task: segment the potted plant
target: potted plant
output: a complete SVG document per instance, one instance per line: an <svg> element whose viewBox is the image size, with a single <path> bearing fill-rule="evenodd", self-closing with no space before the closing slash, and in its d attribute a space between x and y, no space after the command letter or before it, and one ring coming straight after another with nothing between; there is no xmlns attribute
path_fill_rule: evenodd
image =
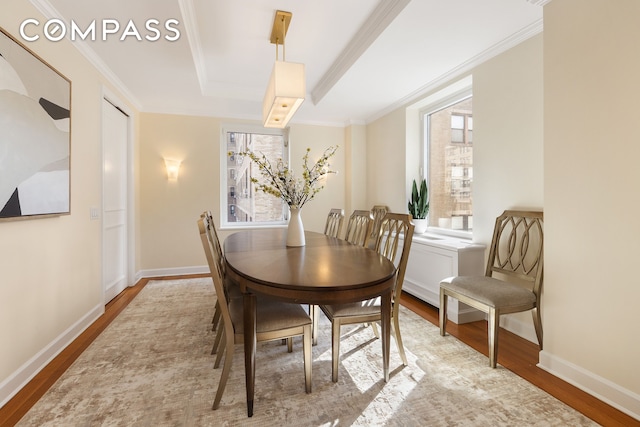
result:
<svg viewBox="0 0 640 427"><path fill-rule="evenodd" d="M408 204L409 213L412 215L415 228L414 231L415 234L421 234L425 232L427 228L427 216L429 209L428 192L426 180L422 179L419 192L415 178L413 181L411 198Z"/></svg>

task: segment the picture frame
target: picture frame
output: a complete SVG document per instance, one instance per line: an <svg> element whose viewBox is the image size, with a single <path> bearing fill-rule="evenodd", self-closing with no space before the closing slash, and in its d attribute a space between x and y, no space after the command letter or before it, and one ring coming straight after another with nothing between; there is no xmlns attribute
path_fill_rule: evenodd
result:
<svg viewBox="0 0 640 427"><path fill-rule="evenodd" d="M0 27L0 221L4 220L38 218L70 214L71 96L71 81L7 32Z"/></svg>

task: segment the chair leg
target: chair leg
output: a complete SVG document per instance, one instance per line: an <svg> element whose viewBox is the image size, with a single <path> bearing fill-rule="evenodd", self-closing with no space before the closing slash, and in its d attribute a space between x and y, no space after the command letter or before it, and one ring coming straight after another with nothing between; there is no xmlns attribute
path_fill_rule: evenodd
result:
<svg viewBox="0 0 640 427"><path fill-rule="evenodd" d="M380 335L377 326L376 322L371 322L371 326L375 337L378 338L380 338Z"/></svg>
<svg viewBox="0 0 640 427"><path fill-rule="evenodd" d="M223 368L219 382L214 401L212 408L214 410L218 409L220 401L224 391L230 373L233 357L234 347L232 343L222 343L226 348L226 353ZM222 351L219 352L222 353Z"/></svg>
<svg viewBox="0 0 640 427"><path fill-rule="evenodd" d="M225 352L226 344L226 339L224 330L221 330L220 333L222 336L222 338L217 352L216 359L214 363L214 369L218 368L222 359L223 353Z"/></svg>
<svg viewBox="0 0 640 427"><path fill-rule="evenodd" d="M312 389L312 326L308 325L304 326L303 341L304 364L305 378L305 387L306 393L311 393Z"/></svg>
<svg viewBox="0 0 640 427"><path fill-rule="evenodd" d="M318 335L319 307L315 305L309 305L309 313L312 320L312 343L314 346L317 345Z"/></svg>
<svg viewBox="0 0 640 427"><path fill-rule="evenodd" d="M217 353L219 349L223 334L223 328L221 328L216 332L216 336L212 348L211 353L212 355Z"/></svg>
<svg viewBox="0 0 640 427"><path fill-rule="evenodd" d="M499 318L499 313L494 308L490 308L488 314L488 335L489 357L489 364L491 368L496 368L498 351L498 340Z"/></svg>
<svg viewBox="0 0 640 427"><path fill-rule="evenodd" d="M215 331L219 323L220 317L221 317L220 306L218 301L217 300L215 306L214 311L214 315L212 321L212 331Z"/></svg>
<svg viewBox="0 0 640 427"><path fill-rule="evenodd" d="M287 346L287 350L290 354L293 350L293 339L292 337L287 337L289 338L286 338Z"/></svg>
<svg viewBox="0 0 640 427"><path fill-rule="evenodd" d="M399 320L398 316L394 316L393 321L394 334L397 346L402 360L404 365L407 366L408 364L401 336L399 325Z"/></svg>
<svg viewBox="0 0 640 427"><path fill-rule="evenodd" d="M533 309L532 314L535 330L537 337L540 349L541 351L543 348L543 332L541 318L540 311L539 307L537 307Z"/></svg>
<svg viewBox="0 0 640 427"><path fill-rule="evenodd" d="M332 380L334 383L338 381L338 371L340 348L340 321L337 319L333 319L332 322Z"/></svg>
<svg viewBox="0 0 640 427"><path fill-rule="evenodd" d="M440 335L445 337L446 333L447 311L448 296L445 293L444 289L440 288L440 294L439 301L440 299L439 315L439 319Z"/></svg>

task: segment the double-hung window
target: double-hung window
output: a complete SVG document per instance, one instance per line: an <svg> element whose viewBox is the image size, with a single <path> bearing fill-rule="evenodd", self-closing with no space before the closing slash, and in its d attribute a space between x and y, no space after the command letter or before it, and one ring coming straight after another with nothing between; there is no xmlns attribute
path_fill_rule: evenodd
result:
<svg viewBox="0 0 640 427"><path fill-rule="evenodd" d="M423 124L425 177L428 181L430 208L428 216L430 229L436 231L464 236L469 234L473 228L472 194L473 180L473 128L472 97L470 90L466 93L457 95L429 108L423 110Z"/></svg>
<svg viewBox="0 0 640 427"><path fill-rule="evenodd" d="M246 156L240 156L239 153L249 150L259 155L264 154L268 160L275 163L278 159L282 159L286 162L288 158L288 138L284 130L236 125L225 125L222 132L221 145L221 227L246 227L282 225L286 224L288 213L287 206L279 199L271 195L256 191L251 178L263 179L256 165Z"/></svg>

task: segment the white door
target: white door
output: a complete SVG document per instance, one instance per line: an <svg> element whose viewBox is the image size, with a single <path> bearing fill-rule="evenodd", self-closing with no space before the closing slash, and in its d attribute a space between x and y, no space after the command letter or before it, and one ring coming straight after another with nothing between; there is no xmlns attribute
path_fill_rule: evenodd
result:
<svg viewBox="0 0 640 427"><path fill-rule="evenodd" d="M127 176L128 154L129 117L105 99L103 99L102 145L103 149L103 179L102 234L103 245L102 249L104 302L107 303L127 287L128 233L127 225L128 211L127 206L129 185Z"/></svg>

